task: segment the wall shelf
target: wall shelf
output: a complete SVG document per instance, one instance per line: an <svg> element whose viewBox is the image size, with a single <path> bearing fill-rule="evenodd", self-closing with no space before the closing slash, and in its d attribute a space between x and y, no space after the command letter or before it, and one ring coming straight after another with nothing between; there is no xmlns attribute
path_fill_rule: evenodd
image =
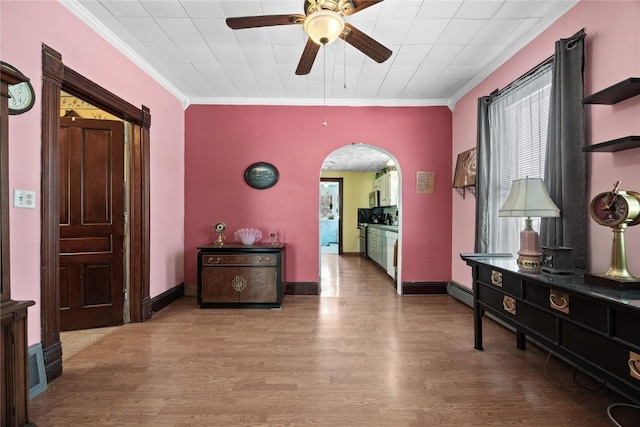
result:
<svg viewBox="0 0 640 427"><path fill-rule="evenodd" d="M640 136L629 136L592 145L583 147L582 150L584 152L615 152L640 147Z"/></svg>
<svg viewBox="0 0 640 427"><path fill-rule="evenodd" d="M599 104L612 105L632 97L640 94L640 78L635 77L631 77L598 92L587 97L583 98L582 104Z"/></svg>

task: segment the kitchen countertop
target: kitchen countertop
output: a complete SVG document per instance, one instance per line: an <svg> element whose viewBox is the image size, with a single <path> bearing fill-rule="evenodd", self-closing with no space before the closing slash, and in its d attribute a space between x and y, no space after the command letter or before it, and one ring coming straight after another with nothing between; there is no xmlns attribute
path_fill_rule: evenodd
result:
<svg viewBox="0 0 640 427"><path fill-rule="evenodd" d="M383 230L395 232L398 232L398 226L396 225L376 224L377 223L368 223L367 226L370 227L379 228Z"/></svg>

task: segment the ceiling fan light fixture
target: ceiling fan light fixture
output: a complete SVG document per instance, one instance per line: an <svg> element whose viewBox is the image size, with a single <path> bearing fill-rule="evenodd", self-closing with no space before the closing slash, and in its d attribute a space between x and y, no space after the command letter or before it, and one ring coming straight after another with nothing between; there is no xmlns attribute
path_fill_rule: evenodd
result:
<svg viewBox="0 0 640 427"><path fill-rule="evenodd" d="M329 10L320 10L313 13L307 17L304 23L304 30L315 43L321 45L326 45L331 43L337 39L344 29L344 20L339 13Z"/></svg>

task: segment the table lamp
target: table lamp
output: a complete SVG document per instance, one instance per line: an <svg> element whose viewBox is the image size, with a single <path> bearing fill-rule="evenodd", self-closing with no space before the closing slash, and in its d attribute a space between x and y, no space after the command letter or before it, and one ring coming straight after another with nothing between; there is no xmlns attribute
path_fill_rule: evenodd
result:
<svg viewBox="0 0 640 427"><path fill-rule="evenodd" d="M525 229L520 232L520 248L517 261L520 271L535 273L540 272L542 254L540 250L538 232L533 230L531 217L559 217L560 210L548 195L541 178L532 178L514 180L506 200L499 210L499 217L526 217L525 224Z"/></svg>

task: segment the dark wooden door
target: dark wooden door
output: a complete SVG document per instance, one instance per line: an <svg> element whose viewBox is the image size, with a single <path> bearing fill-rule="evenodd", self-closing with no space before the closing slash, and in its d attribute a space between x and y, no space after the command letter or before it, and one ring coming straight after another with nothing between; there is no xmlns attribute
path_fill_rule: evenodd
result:
<svg viewBox="0 0 640 427"><path fill-rule="evenodd" d="M123 324L124 281L123 252L124 220L123 186L124 180L124 126L122 122L101 120L61 118L58 138L60 166L60 328L64 331Z"/></svg>

